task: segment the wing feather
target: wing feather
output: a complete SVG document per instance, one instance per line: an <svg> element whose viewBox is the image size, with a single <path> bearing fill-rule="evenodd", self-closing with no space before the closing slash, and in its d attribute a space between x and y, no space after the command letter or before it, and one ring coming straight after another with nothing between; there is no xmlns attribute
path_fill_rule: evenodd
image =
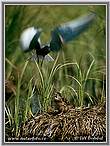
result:
<svg viewBox="0 0 110 146"><path fill-rule="evenodd" d="M52 32L52 38L50 42L50 50L53 51L58 51L61 47L64 41L66 43L74 39L78 36L85 30L86 30L91 23L95 17L95 15L96 14L92 13L81 17L77 19L66 23L55 28Z"/></svg>
<svg viewBox="0 0 110 146"><path fill-rule="evenodd" d="M40 48L39 38L42 30L40 28L30 27L26 29L22 32L22 33L20 37L20 43L21 49L25 52L26 52L30 51L36 47L36 48Z"/></svg>

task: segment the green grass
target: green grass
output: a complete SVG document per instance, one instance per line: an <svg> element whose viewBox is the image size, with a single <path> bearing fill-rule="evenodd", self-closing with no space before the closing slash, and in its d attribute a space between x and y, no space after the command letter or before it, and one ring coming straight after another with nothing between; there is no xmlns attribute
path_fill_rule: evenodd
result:
<svg viewBox="0 0 110 146"><path fill-rule="evenodd" d="M40 6L36 5L30 6L16 6L7 5L5 11L5 32L6 36L5 43L5 80L12 81L16 89L14 93L12 92L11 96L8 95L6 90L6 106L5 110L7 118L6 127L9 123L9 126L14 128L14 133L17 137L19 134L19 129L20 125L24 122L32 115L39 112L46 111L51 104L54 90L60 91L64 97L68 99L70 103L77 107L89 106L93 106L99 104L105 100L106 93L105 89L106 77L106 50L105 17L106 11L105 6L101 5L87 5L79 6L75 5L67 6ZM30 53L23 53L20 48L19 41L20 35L23 30L28 27L32 26L39 27L43 28L44 32L40 35L43 43L48 42L50 38L50 31L56 26L60 24L78 17L93 10L97 14L97 18L90 28L80 35L76 40L72 41L64 46L60 52L51 52L52 57L55 59L53 62L44 62L42 67L36 62L27 61L27 59L30 55ZM12 88L10 85L10 91Z"/></svg>

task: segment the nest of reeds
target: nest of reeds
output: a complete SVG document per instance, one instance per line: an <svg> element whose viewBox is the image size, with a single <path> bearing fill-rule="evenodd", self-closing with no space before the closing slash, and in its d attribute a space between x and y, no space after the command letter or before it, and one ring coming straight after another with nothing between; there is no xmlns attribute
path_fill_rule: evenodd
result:
<svg viewBox="0 0 110 146"><path fill-rule="evenodd" d="M24 141L38 141L45 142L43 141L52 142L66 142L70 141L71 142L76 141L80 142L81 141L95 141L99 142L102 141L106 141L106 116L105 103L102 105L96 107L88 108L83 108L77 109L79 108L74 108L71 106L66 104L61 98L60 102L58 98L56 98L57 104L57 112L55 111L47 112L40 114L36 114L38 115L27 120L25 124L21 127L21 133L19 139L19 140Z"/></svg>

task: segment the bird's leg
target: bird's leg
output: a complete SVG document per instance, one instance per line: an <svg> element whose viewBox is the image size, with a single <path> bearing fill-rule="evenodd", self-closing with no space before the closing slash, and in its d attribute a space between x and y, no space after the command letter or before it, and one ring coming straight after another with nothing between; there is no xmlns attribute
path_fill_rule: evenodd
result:
<svg viewBox="0 0 110 146"><path fill-rule="evenodd" d="M36 54L37 56L37 61L39 65L39 58L38 54Z"/></svg>
<svg viewBox="0 0 110 146"><path fill-rule="evenodd" d="M35 49L37 57L37 61L39 65L39 57L37 53L37 49Z"/></svg>
<svg viewBox="0 0 110 146"><path fill-rule="evenodd" d="M44 58L46 56L43 56L41 63L41 67L42 67Z"/></svg>

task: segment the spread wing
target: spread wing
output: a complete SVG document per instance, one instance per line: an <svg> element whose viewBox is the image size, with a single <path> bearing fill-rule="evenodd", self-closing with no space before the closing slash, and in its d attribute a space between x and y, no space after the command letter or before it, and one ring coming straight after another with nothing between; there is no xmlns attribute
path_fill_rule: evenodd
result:
<svg viewBox="0 0 110 146"><path fill-rule="evenodd" d="M29 50L36 49L36 50L40 50L41 49L41 45L40 36L41 32L39 31L37 31L37 32L34 36L30 43L29 48Z"/></svg>
<svg viewBox="0 0 110 146"><path fill-rule="evenodd" d="M36 48L40 48L40 44L39 40L40 34L42 30L40 28L30 27L26 29L22 32L20 39L20 45L22 50L26 52L31 51L31 50Z"/></svg>
<svg viewBox="0 0 110 146"><path fill-rule="evenodd" d="M78 36L85 30L86 30L91 23L95 17L95 14L94 13L90 13L90 14L83 16L77 19L64 24L57 27L53 30L51 35L52 37L51 41L50 42L50 50L53 51L58 51L61 47L63 43L67 43L67 42L72 40L76 38Z"/></svg>

